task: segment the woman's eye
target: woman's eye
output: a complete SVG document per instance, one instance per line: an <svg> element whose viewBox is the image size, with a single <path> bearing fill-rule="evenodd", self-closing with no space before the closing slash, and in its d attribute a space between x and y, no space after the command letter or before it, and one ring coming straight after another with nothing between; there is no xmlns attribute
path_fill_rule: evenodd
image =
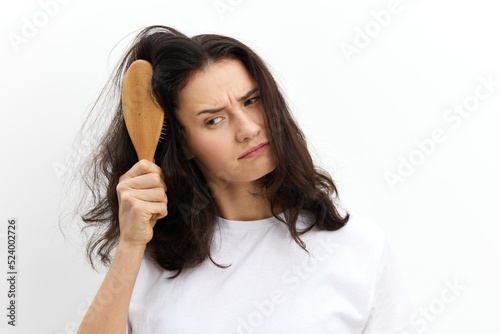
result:
<svg viewBox="0 0 500 334"><path fill-rule="evenodd" d="M258 97L251 98L245 101L244 105L246 106L256 103L260 98L260 96L256 96Z"/></svg>
<svg viewBox="0 0 500 334"><path fill-rule="evenodd" d="M207 121L206 124L210 126L213 126L219 123L220 122L215 123L211 122L216 119L217 119L222 117L218 116L216 117L215 117Z"/></svg>

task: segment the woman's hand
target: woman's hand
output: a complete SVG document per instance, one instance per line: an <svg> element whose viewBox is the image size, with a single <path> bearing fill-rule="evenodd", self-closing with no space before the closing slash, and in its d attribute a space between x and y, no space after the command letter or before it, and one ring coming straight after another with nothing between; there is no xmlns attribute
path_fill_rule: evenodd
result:
<svg viewBox="0 0 500 334"><path fill-rule="evenodd" d="M167 204L168 200L166 195L167 187L164 181L164 176L160 167L150 161L143 159L138 162L126 173L122 175L116 188L119 206L119 214L120 236L119 241L133 245L145 246L153 237L153 228L158 219L165 217L168 213L167 208Z"/></svg>

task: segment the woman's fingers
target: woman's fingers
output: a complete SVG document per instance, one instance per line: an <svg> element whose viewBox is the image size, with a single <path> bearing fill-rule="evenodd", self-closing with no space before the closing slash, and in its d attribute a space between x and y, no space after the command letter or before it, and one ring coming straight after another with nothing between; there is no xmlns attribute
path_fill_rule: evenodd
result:
<svg viewBox="0 0 500 334"><path fill-rule="evenodd" d="M166 192L167 191L167 187L164 181L160 175L156 173L152 173L150 174L143 174L133 178L123 180L123 183L127 186L133 189L148 189L160 187Z"/></svg>
<svg viewBox="0 0 500 334"><path fill-rule="evenodd" d="M167 196L163 188L159 187L155 188L145 189L136 189L132 191L130 191L130 196L132 196L136 199L147 202L160 202L165 204L169 201L168 200ZM122 195L123 197L123 192Z"/></svg>
<svg viewBox="0 0 500 334"><path fill-rule="evenodd" d="M119 204L120 239L126 242L131 242L141 244L145 244L149 242L153 235L153 228L158 219L165 217L168 213L167 203L168 199L166 194L167 188L161 168L150 161L142 160L132 166L125 174L120 177L119 182L116 188Z"/></svg>
<svg viewBox="0 0 500 334"><path fill-rule="evenodd" d="M151 212L155 214L156 216L153 218L157 220L158 219L164 218L168 213L168 209L166 203L150 203Z"/></svg>
<svg viewBox="0 0 500 334"><path fill-rule="evenodd" d="M120 182L124 180L134 178L141 175L151 173L157 173L164 180L164 176L162 171L160 167L153 163L145 159L140 160L140 161L133 165L131 169L121 176L119 180Z"/></svg>

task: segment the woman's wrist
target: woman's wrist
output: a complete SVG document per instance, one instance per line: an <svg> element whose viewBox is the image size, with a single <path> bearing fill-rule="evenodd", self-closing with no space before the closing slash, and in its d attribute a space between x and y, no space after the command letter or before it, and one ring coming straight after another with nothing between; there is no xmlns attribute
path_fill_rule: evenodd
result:
<svg viewBox="0 0 500 334"><path fill-rule="evenodd" d="M140 244L132 242L119 239L117 250L117 252L129 253L139 253L143 254L146 248L146 244Z"/></svg>

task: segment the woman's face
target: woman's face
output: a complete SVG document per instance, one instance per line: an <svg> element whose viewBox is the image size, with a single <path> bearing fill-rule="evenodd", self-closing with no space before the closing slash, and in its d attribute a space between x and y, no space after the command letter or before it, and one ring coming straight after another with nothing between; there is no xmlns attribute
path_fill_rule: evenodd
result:
<svg viewBox="0 0 500 334"><path fill-rule="evenodd" d="M231 59L224 59L207 67L193 76L179 95L179 107L176 114L178 120L184 128L186 136L185 154L188 159L193 158L203 174L207 182L240 183L247 183L262 177L276 168L276 162L268 144L254 156L242 158L243 154L252 147L269 142L269 135L263 106L257 84L240 61Z"/></svg>

